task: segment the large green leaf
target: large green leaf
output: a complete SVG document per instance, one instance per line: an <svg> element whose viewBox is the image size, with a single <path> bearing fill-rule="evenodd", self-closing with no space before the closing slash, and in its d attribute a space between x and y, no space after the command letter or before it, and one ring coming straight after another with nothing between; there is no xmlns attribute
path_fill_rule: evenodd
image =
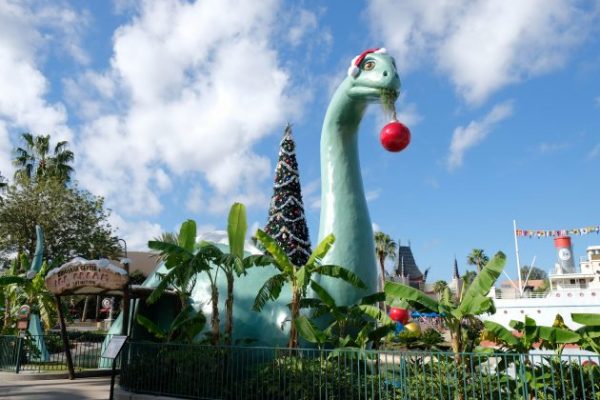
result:
<svg viewBox="0 0 600 400"><path fill-rule="evenodd" d="M573 321L582 325L589 326L600 326L600 314L586 313L573 313L572 312L571 317Z"/></svg>
<svg viewBox="0 0 600 400"><path fill-rule="evenodd" d="M506 258L502 252L498 252L484 267L475 278L464 294L461 303L458 308L459 312L464 316L469 315L478 315L474 313L482 311L478 303L482 297L487 295L504 269Z"/></svg>
<svg viewBox="0 0 600 400"><path fill-rule="evenodd" d="M348 283L357 288L366 289L366 286L359 276L355 274L351 271L345 268L339 266L333 265L321 265L314 269L314 273L315 272L321 275L327 276L340 279Z"/></svg>
<svg viewBox="0 0 600 400"><path fill-rule="evenodd" d="M575 343L579 341L581 337L575 332L567 329L552 327L543 326L539 326L539 337L544 340L545 340L554 345Z"/></svg>
<svg viewBox="0 0 600 400"><path fill-rule="evenodd" d="M439 312L439 304L433 299L421 291L406 285L394 282L386 281L384 289L386 296L386 302L390 304L395 304L399 301L408 301L417 303L429 310L435 312Z"/></svg>
<svg viewBox="0 0 600 400"><path fill-rule="evenodd" d="M24 285L28 283L28 281L26 278L19 276L14 276L7 275L3 276L0 276L0 286L3 286L15 284L20 286Z"/></svg>
<svg viewBox="0 0 600 400"><path fill-rule="evenodd" d="M155 324L148 318L138 313L136 317L136 321L152 334L159 339L166 339L168 335L165 331Z"/></svg>
<svg viewBox="0 0 600 400"><path fill-rule="evenodd" d="M319 330L313 322L305 316L302 315L297 317L295 321L295 325L301 337L311 343L321 344L325 343L327 339L327 335L323 332Z"/></svg>
<svg viewBox="0 0 600 400"><path fill-rule="evenodd" d="M282 288L287 281L287 276L283 273L273 276L267 280L259 290L255 299L253 307L254 311L259 311L263 308L267 301L274 300L278 298L281 292Z"/></svg>
<svg viewBox="0 0 600 400"><path fill-rule="evenodd" d="M275 266L283 272L284 271L291 275L294 268L286 253L279 245L275 240L262 230L258 229L256 235L257 238L268 252L273 258L275 262Z"/></svg>
<svg viewBox="0 0 600 400"><path fill-rule="evenodd" d="M519 339L514 336L511 331L506 328L502 325L498 323L491 321L484 321L483 323L486 330L492 334L496 338L502 341L515 349L519 348L520 343Z"/></svg>
<svg viewBox="0 0 600 400"><path fill-rule="evenodd" d="M177 269L172 269L166 274L158 274L160 281L153 291L151 293L146 300L146 303L151 304L155 303L172 284L174 279L176 275Z"/></svg>
<svg viewBox="0 0 600 400"><path fill-rule="evenodd" d="M358 307L364 315L366 315L386 325L390 324L394 324L394 321L382 310L379 307L371 305L359 305Z"/></svg>
<svg viewBox="0 0 600 400"><path fill-rule="evenodd" d="M337 308L337 306L334 299L325 288L324 288L316 282L315 281L311 281L311 288L318 296L322 302L330 308L332 309Z"/></svg>
<svg viewBox="0 0 600 400"><path fill-rule="evenodd" d="M383 292L377 292L372 294L365 296L360 300L360 304L371 305L373 305L379 302L381 302L385 301L385 293Z"/></svg>
<svg viewBox="0 0 600 400"><path fill-rule="evenodd" d="M230 250L230 253L241 260L244 256L244 245L247 229L247 223L245 207L242 203L234 203L231 208L228 219L228 229L227 227Z"/></svg>
<svg viewBox="0 0 600 400"><path fill-rule="evenodd" d="M195 244L196 240L196 234L197 230L195 221L191 220L186 220L182 225L180 229L178 240L179 240L179 245L183 248L190 253L194 251Z"/></svg>
<svg viewBox="0 0 600 400"><path fill-rule="evenodd" d="M335 236L332 234L327 235L317 246L313 251L308 260L306 265L313 265L321 261L325 256L329 250L333 245L335 241Z"/></svg>

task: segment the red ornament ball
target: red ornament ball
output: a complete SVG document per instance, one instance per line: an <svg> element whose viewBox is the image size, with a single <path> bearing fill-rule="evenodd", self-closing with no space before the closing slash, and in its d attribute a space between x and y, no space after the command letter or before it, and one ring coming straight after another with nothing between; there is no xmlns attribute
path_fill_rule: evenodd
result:
<svg viewBox="0 0 600 400"><path fill-rule="evenodd" d="M383 147L390 152L399 152L406 148L410 142L411 134L409 129L405 125L398 121L392 121L383 127L380 133L380 140Z"/></svg>
<svg viewBox="0 0 600 400"><path fill-rule="evenodd" d="M410 316L408 310L402 308L392 307L391 306L389 315L392 320L398 322L403 323L401 324L406 325L409 320Z"/></svg>

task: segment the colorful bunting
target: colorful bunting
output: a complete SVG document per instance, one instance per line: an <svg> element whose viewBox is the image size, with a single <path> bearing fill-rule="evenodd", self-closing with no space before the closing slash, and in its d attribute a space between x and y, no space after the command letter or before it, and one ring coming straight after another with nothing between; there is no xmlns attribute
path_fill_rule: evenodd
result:
<svg viewBox="0 0 600 400"><path fill-rule="evenodd" d="M528 238L535 237L539 238L546 237L553 237L571 235L584 235L593 233L600 234L600 225L595 226L589 226L581 228L566 229L560 230L539 230L517 229L515 230L516 236L530 237Z"/></svg>

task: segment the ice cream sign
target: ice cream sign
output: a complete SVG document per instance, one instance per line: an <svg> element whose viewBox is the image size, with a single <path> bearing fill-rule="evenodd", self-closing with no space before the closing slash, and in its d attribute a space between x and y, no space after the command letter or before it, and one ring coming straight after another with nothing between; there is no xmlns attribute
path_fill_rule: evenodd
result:
<svg viewBox="0 0 600 400"><path fill-rule="evenodd" d="M46 286L54 295L73 294L89 294L111 292L120 292L128 281L128 273L122 268L112 264L107 259L93 260L88 260L81 258L76 258L71 261L49 272L45 279Z"/></svg>

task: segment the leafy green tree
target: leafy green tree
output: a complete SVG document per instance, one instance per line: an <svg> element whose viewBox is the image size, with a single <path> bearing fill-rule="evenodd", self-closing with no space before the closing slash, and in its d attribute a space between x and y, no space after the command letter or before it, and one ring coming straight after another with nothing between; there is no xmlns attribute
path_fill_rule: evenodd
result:
<svg viewBox="0 0 600 400"><path fill-rule="evenodd" d="M17 183L25 183L33 180L38 181L48 178L56 179L64 183L68 183L74 170L70 164L74 161L74 153L68 149L68 141L60 141L55 145L52 154L50 151L50 135L41 135L37 136L29 133L23 133L21 137L24 143L24 147L18 147L14 150L15 156L12 163L18 168L15 172L14 178Z"/></svg>
<svg viewBox="0 0 600 400"><path fill-rule="evenodd" d="M356 287L362 288L366 287L357 275L342 267L334 265L322 265L321 261L336 240L332 234L324 238L313 251L308 260L303 266L297 266L292 263L285 252L272 237L259 229L255 235L273 259L273 264L279 272L267 280L259 290L254 303L253 309L257 311L261 310L267 302L278 299L283 287L288 283L291 287L292 297L289 305L291 312L290 338L288 344L288 348L298 348L298 340L297 320L300 315L300 306L302 301L306 296L308 286L314 282L312 278L314 274L341 279Z"/></svg>
<svg viewBox="0 0 600 400"><path fill-rule="evenodd" d="M522 279L526 279L528 277L529 280L545 280L549 277L548 276L547 272L537 267L522 266L520 271Z"/></svg>
<svg viewBox="0 0 600 400"><path fill-rule="evenodd" d="M0 171L0 193L1 193L5 192L8 186L8 183L6 179L2 174ZM1 196L0 198L1 200Z"/></svg>
<svg viewBox="0 0 600 400"><path fill-rule="evenodd" d="M114 235L112 226L108 223L109 212L104 209L104 200L74 186L66 187L60 180L48 179L37 183L29 181L17 186L10 185L0 207L0 252L6 256L14 253L25 254L28 259L33 259L36 241L35 226L40 225L45 233L45 257L52 266L57 265L75 256L89 258L108 257L118 257L122 252Z"/></svg>
<svg viewBox="0 0 600 400"><path fill-rule="evenodd" d="M467 263L470 265L476 266L478 273L482 270L483 266L486 265L489 260L489 258L485 253L483 249L478 249L476 248L472 250L472 251L467 257Z"/></svg>

